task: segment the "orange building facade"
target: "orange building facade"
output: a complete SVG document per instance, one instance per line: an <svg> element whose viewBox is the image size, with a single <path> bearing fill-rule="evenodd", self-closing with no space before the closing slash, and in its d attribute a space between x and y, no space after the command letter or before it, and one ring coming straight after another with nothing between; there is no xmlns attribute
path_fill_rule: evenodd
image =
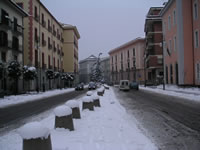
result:
<svg viewBox="0 0 200 150"><path fill-rule="evenodd" d="M165 69L164 67L165 77L165 82L168 84L187 85L200 86L200 45L199 41L200 23L200 0L169 0L163 9L160 14L162 17L163 34L164 52L164 56L165 56L164 60Z"/></svg>

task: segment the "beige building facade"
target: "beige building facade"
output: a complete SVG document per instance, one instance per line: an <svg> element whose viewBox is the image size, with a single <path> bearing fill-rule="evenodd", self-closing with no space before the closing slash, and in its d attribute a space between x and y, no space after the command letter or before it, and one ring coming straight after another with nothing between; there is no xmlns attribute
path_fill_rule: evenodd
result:
<svg viewBox="0 0 200 150"><path fill-rule="evenodd" d="M144 57L145 43L145 39L143 38L137 38L120 46L114 49L109 52L110 58L110 65L111 77L111 81L114 83L119 83L120 80L122 80L126 79L132 81L136 81L140 83L140 84L144 83Z"/></svg>
<svg viewBox="0 0 200 150"><path fill-rule="evenodd" d="M55 72L61 72L59 73L67 72L74 73L74 69L70 69L72 59L68 59L68 56L71 55L71 49L64 44L64 39L68 40L71 33L70 32L66 32L64 28L60 22L54 17L42 3L40 0L15 0L22 8L28 12L30 16L26 19L24 21L25 28L24 33L25 40L24 41L24 64L30 66L35 66L37 69L38 75L36 87L37 88L41 89L42 87L46 89L57 88L62 86L60 78L52 80L49 82L46 76L46 71L51 70ZM78 51L76 55L78 56ZM77 44L78 46L78 41ZM65 65L65 70L64 68ZM34 89L34 84L33 87Z"/></svg>

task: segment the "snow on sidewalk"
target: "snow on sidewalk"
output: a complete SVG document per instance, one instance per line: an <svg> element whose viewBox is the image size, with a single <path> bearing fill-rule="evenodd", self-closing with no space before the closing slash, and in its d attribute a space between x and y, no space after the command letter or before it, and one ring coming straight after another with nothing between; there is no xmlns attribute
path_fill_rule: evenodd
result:
<svg viewBox="0 0 200 150"><path fill-rule="evenodd" d="M50 129L53 150L148 150L157 150L156 146L145 136L142 133L138 128L137 125L138 124L134 117L127 114L124 108L120 105L113 92L111 87L110 90L106 90L104 96L100 97L101 107L95 107L94 111L85 110L81 112L81 119L74 119L74 124L75 130L71 131L64 129L54 129L54 123L55 117L52 111L47 118L46 118L39 122ZM22 150L22 140L16 130L10 132L5 135L1 136L0 141L0 150ZM77 99L80 103L80 109L82 110L81 99Z"/></svg>
<svg viewBox="0 0 200 150"><path fill-rule="evenodd" d="M43 98L51 97L52 96L61 94L66 93L72 91L74 91L74 88L68 88L70 89L65 89L59 90L61 89L52 90L44 92L36 93L38 92L33 92L25 94L20 95L16 95L6 96L4 98L0 98L0 108L8 107L9 106L18 104L23 103L25 103L31 101L39 100Z"/></svg>

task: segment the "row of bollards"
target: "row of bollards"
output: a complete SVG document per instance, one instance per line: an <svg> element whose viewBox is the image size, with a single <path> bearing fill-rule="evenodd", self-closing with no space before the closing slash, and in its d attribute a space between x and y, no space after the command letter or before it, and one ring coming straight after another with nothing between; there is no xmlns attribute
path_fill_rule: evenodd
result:
<svg viewBox="0 0 200 150"><path fill-rule="evenodd" d="M26 124L18 130L20 134L23 139L23 150L52 150L50 131L50 130L38 122L34 122ZM59 106L54 109L55 119L55 124L54 128L61 128L68 129L72 132L74 130L74 126L73 119L81 119L79 104L76 100L69 100L63 106ZM82 109L89 109L90 111L94 111L94 107L101 107L100 103L100 99L99 96L103 96L105 89L103 86L102 88L98 89L97 94L93 94L93 92L89 91L87 93L82 99Z"/></svg>

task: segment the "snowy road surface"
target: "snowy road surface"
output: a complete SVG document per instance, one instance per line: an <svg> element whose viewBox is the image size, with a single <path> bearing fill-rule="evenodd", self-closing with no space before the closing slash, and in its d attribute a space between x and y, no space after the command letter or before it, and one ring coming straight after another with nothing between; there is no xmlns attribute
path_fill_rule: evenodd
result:
<svg viewBox="0 0 200 150"><path fill-rule="evenodd" d="M126 110L120 105L111 88L110 90L105 92L104 96L100 98L101 106L103 106L99 108L95 108L95 111L85 110L81 112L81 119L74 119L74 123L75 131L70 131L62 129L54 129L54 123L55 117L53 113L48 111L46 115L45 113L46 118L38 117L38 121L50 129L51 133L52 142L53 150L157 150L157 147L153 144L151 140L144 136L139 127L140 126L136 120L133 116L127 114ZM0 142L0 150L22 150L22 140L16 129L11 131L5 134L1 135ZM81 99L78 99L81 108Z"/></svg>
<svg viewBox="0 0 200 150"><path fill-rule="evenodd" d="M153 139L159 148L163 150L199 150L200 146L200 132L199 134L200 128L200 103L196 101L187 100L185 99L172 96L159 94L152 91L141 90L137 91L124 92L120 91L115 87L115 93L119 100L120 98L120 103L125 107L128 113L136 117L138 121L142 124L144 131L148 134L149 138Z"/></svg>

